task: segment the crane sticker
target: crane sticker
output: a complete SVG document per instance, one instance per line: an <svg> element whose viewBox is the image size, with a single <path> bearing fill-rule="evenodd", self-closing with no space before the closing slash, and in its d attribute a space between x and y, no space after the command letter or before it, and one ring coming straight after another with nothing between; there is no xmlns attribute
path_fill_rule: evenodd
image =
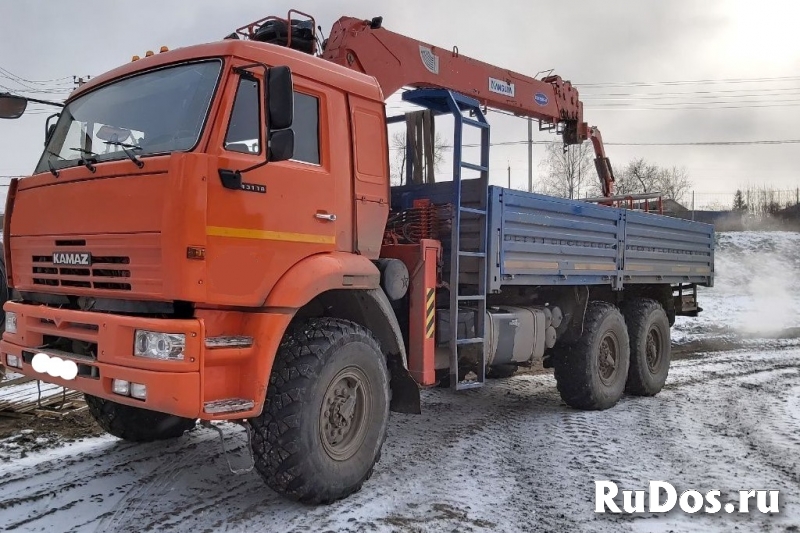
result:
<svg viewBox="0 0 800 533"><path fill-rule="evenodd" d="M423 64L427 70L434 74L439 74L439 58L435 55L431 49L420 45L419 48L420 52L420 56Z"/></svg>
<svg viewBox="0 0 800 533"><path fill-rule="evenodd" d="M492 92L511 97L513 98L515 95L515 88L514 84L501 80L490 77L489 80L489 90Z"/></svg>
<svg viewBox="0 0 800 533"><path fill-rule="evenodd" d="M539 92L535 94L534 99L536 103L540 106L547 106L549 102L549 98L543 93Z"/></svg>

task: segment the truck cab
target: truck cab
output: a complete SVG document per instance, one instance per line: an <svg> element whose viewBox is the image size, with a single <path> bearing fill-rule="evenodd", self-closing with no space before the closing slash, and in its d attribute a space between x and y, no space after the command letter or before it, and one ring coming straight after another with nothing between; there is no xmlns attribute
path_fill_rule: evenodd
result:
<svg viewBox="0 0 800 533"><path fill-rule="evenodd" d="M9 194L5 241L15 299L6 306L10 322L0 349L4 363L36 376L33 358L40 350L61 361L44 368L47 379L115 402L189 418L244 418L261 413L273 353L295 311L326 290L377 286L378 270L369 260L377 258L388 209L388 163L383 96L374 79L333 64L321 69L316 58L287 48L258 43L229 40L147 56L94 79L73 94L49 130L47 144L32 176L18 182ZM119 390L135 385L136 395L115 393L115 380ZM282 80L272 76L280 68ZM350 142L357 131L360 142Z"/></svg>

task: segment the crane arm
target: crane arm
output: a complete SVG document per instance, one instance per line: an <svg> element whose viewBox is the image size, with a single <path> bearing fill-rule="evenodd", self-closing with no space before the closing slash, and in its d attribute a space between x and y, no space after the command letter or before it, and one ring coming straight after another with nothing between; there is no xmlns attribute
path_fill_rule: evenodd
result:
<svg viewBox="0 0 800 533"><path fill-rule="evenodd" d="M547 76L540 80L461 55L457 49L446 50L382 28L380 18L367 21L350 17L342 17L334 25L322 51L322 58L375 77L387 97L404 87L433 87L452 90L474 98L487 107L538 120L541 129L560 131L566 145L578 144L591 139L595 154L595 163L601 182L603 195L607 197L613 194L614 175L604 149L600 132L583 121L583 104L580 100L577 89L557 75Z"/></svg>

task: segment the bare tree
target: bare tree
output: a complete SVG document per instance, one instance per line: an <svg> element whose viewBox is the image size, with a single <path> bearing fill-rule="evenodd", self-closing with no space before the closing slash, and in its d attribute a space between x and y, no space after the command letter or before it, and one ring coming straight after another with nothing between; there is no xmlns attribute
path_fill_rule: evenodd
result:
<svg viewBox="0 0 800 533"><path fill-rule="evenodd" d="M638 158L629 162L616 176L615 187L616 194L623 195L646 193L660 193L663 198L681 202L692 188L686 168L680 167L663 168L648 162L642 158Z"/></svg>
<svg viewBox="0 0 800 533"><path fill-rule="evenodd" d="M617 186L618 191L622 194L650 193L655 192L658 185L661 170L658 166L647 163L644 159L640 158L630 162L625 168L623 175L623 186L629 190L623 190Z"/></svg>
<svg viewBox="0 0 800 533"><path fill-rule="evenodd" d="M592 148L589 143L566 146L556 143L546 145L546 156L539 165L545 169L545 174L542 182L544 194L573 199L580 198L593 190L596 173L594 165Z"/></svg>
<svg viewBox="0 0 800 533"><path fill-rule="evenodd" d="M687 170L683 167L674 167L667 169L661 169L656 186L656 191L662 193L663 198L672 200L681 203L685 200L691 188L691 182L689 178Z"/></svg>
<svg viewBox="0 0 800 533"><path fill-rule="evenodd" d="M406 133L399 131L392 136L390 144L390 148L394 154L391 164L391 185L397 185L404 184L406 180L405 171L407 162L406 159ZM438 171L440 166L444 161L444 152L449 148L438 132L434 134L433 149L433 160L434 172ZM423 174L425 173L423 165Z"/></svg>

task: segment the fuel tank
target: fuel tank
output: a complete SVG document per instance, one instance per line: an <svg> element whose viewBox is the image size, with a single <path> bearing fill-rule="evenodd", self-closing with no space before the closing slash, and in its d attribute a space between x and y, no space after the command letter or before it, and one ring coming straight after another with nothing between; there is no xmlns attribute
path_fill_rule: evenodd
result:
<svg viewBox="0 0 800 533"><path fill-rule="evenodd" d="M558 307L533 306L531 307L495 306L487 309L485 326L486 332L483 348L486 352L486 366L513 364L525 364L538 361L542 358L546 350L554 346L557 338L556 330L560 325L564 315ZM435 363L436 370L449 369L449 351L447 346L450 333L449 312L438 312L438 336ZM475 310L464 308L458 312L457 338L469 338L475 336ZM470 353L469 348L463 348L459 351L466 357L478 360L476 352Z"/></svg>

